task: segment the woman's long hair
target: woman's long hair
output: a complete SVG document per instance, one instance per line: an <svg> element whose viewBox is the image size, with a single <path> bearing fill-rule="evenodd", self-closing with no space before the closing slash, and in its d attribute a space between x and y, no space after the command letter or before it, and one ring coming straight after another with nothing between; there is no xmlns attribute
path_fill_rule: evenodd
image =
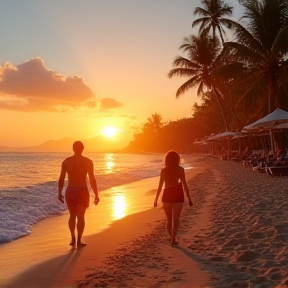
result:
<svg viewBox="0 0 288 288"><path fill-rule="evenodd" d="M180 162L180 156L176 151L172 150L168 152L165 157L165 165L168 167L175 167L179 166Z"/></svg>
<svg viewBox="0 0 288 288"><path fill-rule="evenodd" d="M179 178L178 171L178 170L180 162L180 156L176 151L172 150L168 152L165 157L165 162L166 170L165 181L167 181L169 179L173 181L174 182L178 182L178 176Z"/></svg>

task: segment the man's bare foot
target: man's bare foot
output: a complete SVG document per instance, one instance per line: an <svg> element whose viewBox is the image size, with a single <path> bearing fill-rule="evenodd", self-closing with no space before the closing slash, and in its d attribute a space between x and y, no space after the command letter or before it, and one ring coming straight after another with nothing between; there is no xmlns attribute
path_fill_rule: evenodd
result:
<svg viewBox="0 0 288 288"><path fill-rule="evenodd" d="M87 244L88 243L78 242L77 243L77 248L82 248L86 246Z"/></svg>
<svg viewBox="0 0 288 288"><path fill-rule="evenodd" d="M179 245L179 242L178 242L174 240L175 241L170 241L170 246L174 247L175 246Z"/></svg>

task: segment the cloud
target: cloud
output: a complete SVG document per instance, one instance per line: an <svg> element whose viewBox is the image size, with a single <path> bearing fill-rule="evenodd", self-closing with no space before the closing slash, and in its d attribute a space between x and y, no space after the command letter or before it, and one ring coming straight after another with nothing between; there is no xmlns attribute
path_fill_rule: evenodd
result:
<svg viewBox="0 0 288 288"><path fill-rule="evenodd" d="M137 116L133 114L123 113L116 113L111 111L107 112L105 112L103 111L96 114L92 112L89 114L90 113L85 113L85 118L88 115L89 118L100 119L110 118L125 119L129 120L134 121L137 119Z"/></svg>
<svg viewBox="0 0 288 288"><path fill-rule="evenodd" d="M0 66L0 109L5 109L21 111L64 111L76 109L80 106L90 107L91 108L96 107L96 102L95 97L92 91L84 82L83 78L76 76L70 76L66 77L59 74L54 71L45 68L43 60L40 58L36 57L25 62L17 66L13 66L9 61L2 66Z"/></svg>
<svg viewBox="0 0 288 288"><path fill-rule="evenodd" d="M118 108L123 106L123 103L117 100L110 98L104 98L100 99L100 109L105 110L111 109Z"/></svg>

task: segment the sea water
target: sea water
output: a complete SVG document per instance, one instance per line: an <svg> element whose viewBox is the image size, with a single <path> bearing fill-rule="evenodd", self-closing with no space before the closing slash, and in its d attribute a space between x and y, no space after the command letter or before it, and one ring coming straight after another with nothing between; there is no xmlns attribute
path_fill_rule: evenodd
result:
<svg viewBox="0 0 288 288"><path fill-rule="evenodd" d="M58 188L58 180L62 161L67 157L72 155L69 153L0 153L0 244L9 242L29 234L33 225L43 219L53 215L60 215L63 211L67 209L67 205L63 205L57 200ZM84 153L83 155L90 158L94 164L94 170L100 197L101 199L101 191L120 185L152 177L159 176L160 170L164 164L163 154L133 154L111 153ZM190 168L190 156L182 156L181 165L185 168ZM63 195L65 190L65 185L63 189ZM91 188L89 192L93 195Z"/></svg>

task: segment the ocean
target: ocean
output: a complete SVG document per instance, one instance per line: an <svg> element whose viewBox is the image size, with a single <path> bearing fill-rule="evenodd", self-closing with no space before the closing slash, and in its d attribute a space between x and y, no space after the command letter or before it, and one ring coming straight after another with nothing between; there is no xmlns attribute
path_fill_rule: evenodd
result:
<svg viewBox="0 0 288 288"><path fill-rule="evenodd" d="M67 206L62 204L57 200L58 186L58 180L62 161L67 157L71 156L71 153L0 153L0 244L10 242L22 237L30 234L33 226L41 220L54 215L61 215L63 211L67 210ZM110 188L147 178L159 176L160 170L164 164L164 154L132 154L110 153L83 153L83 155L90 158L94 164L94 170L97 182L101 204L101 192ZM190 169L191 155L181 155L181 164L185 169ZM65 186L62 193L65 194ZM90 195L93 195L91 188ZM143 207L140 209L149 209Z"/></svg>

